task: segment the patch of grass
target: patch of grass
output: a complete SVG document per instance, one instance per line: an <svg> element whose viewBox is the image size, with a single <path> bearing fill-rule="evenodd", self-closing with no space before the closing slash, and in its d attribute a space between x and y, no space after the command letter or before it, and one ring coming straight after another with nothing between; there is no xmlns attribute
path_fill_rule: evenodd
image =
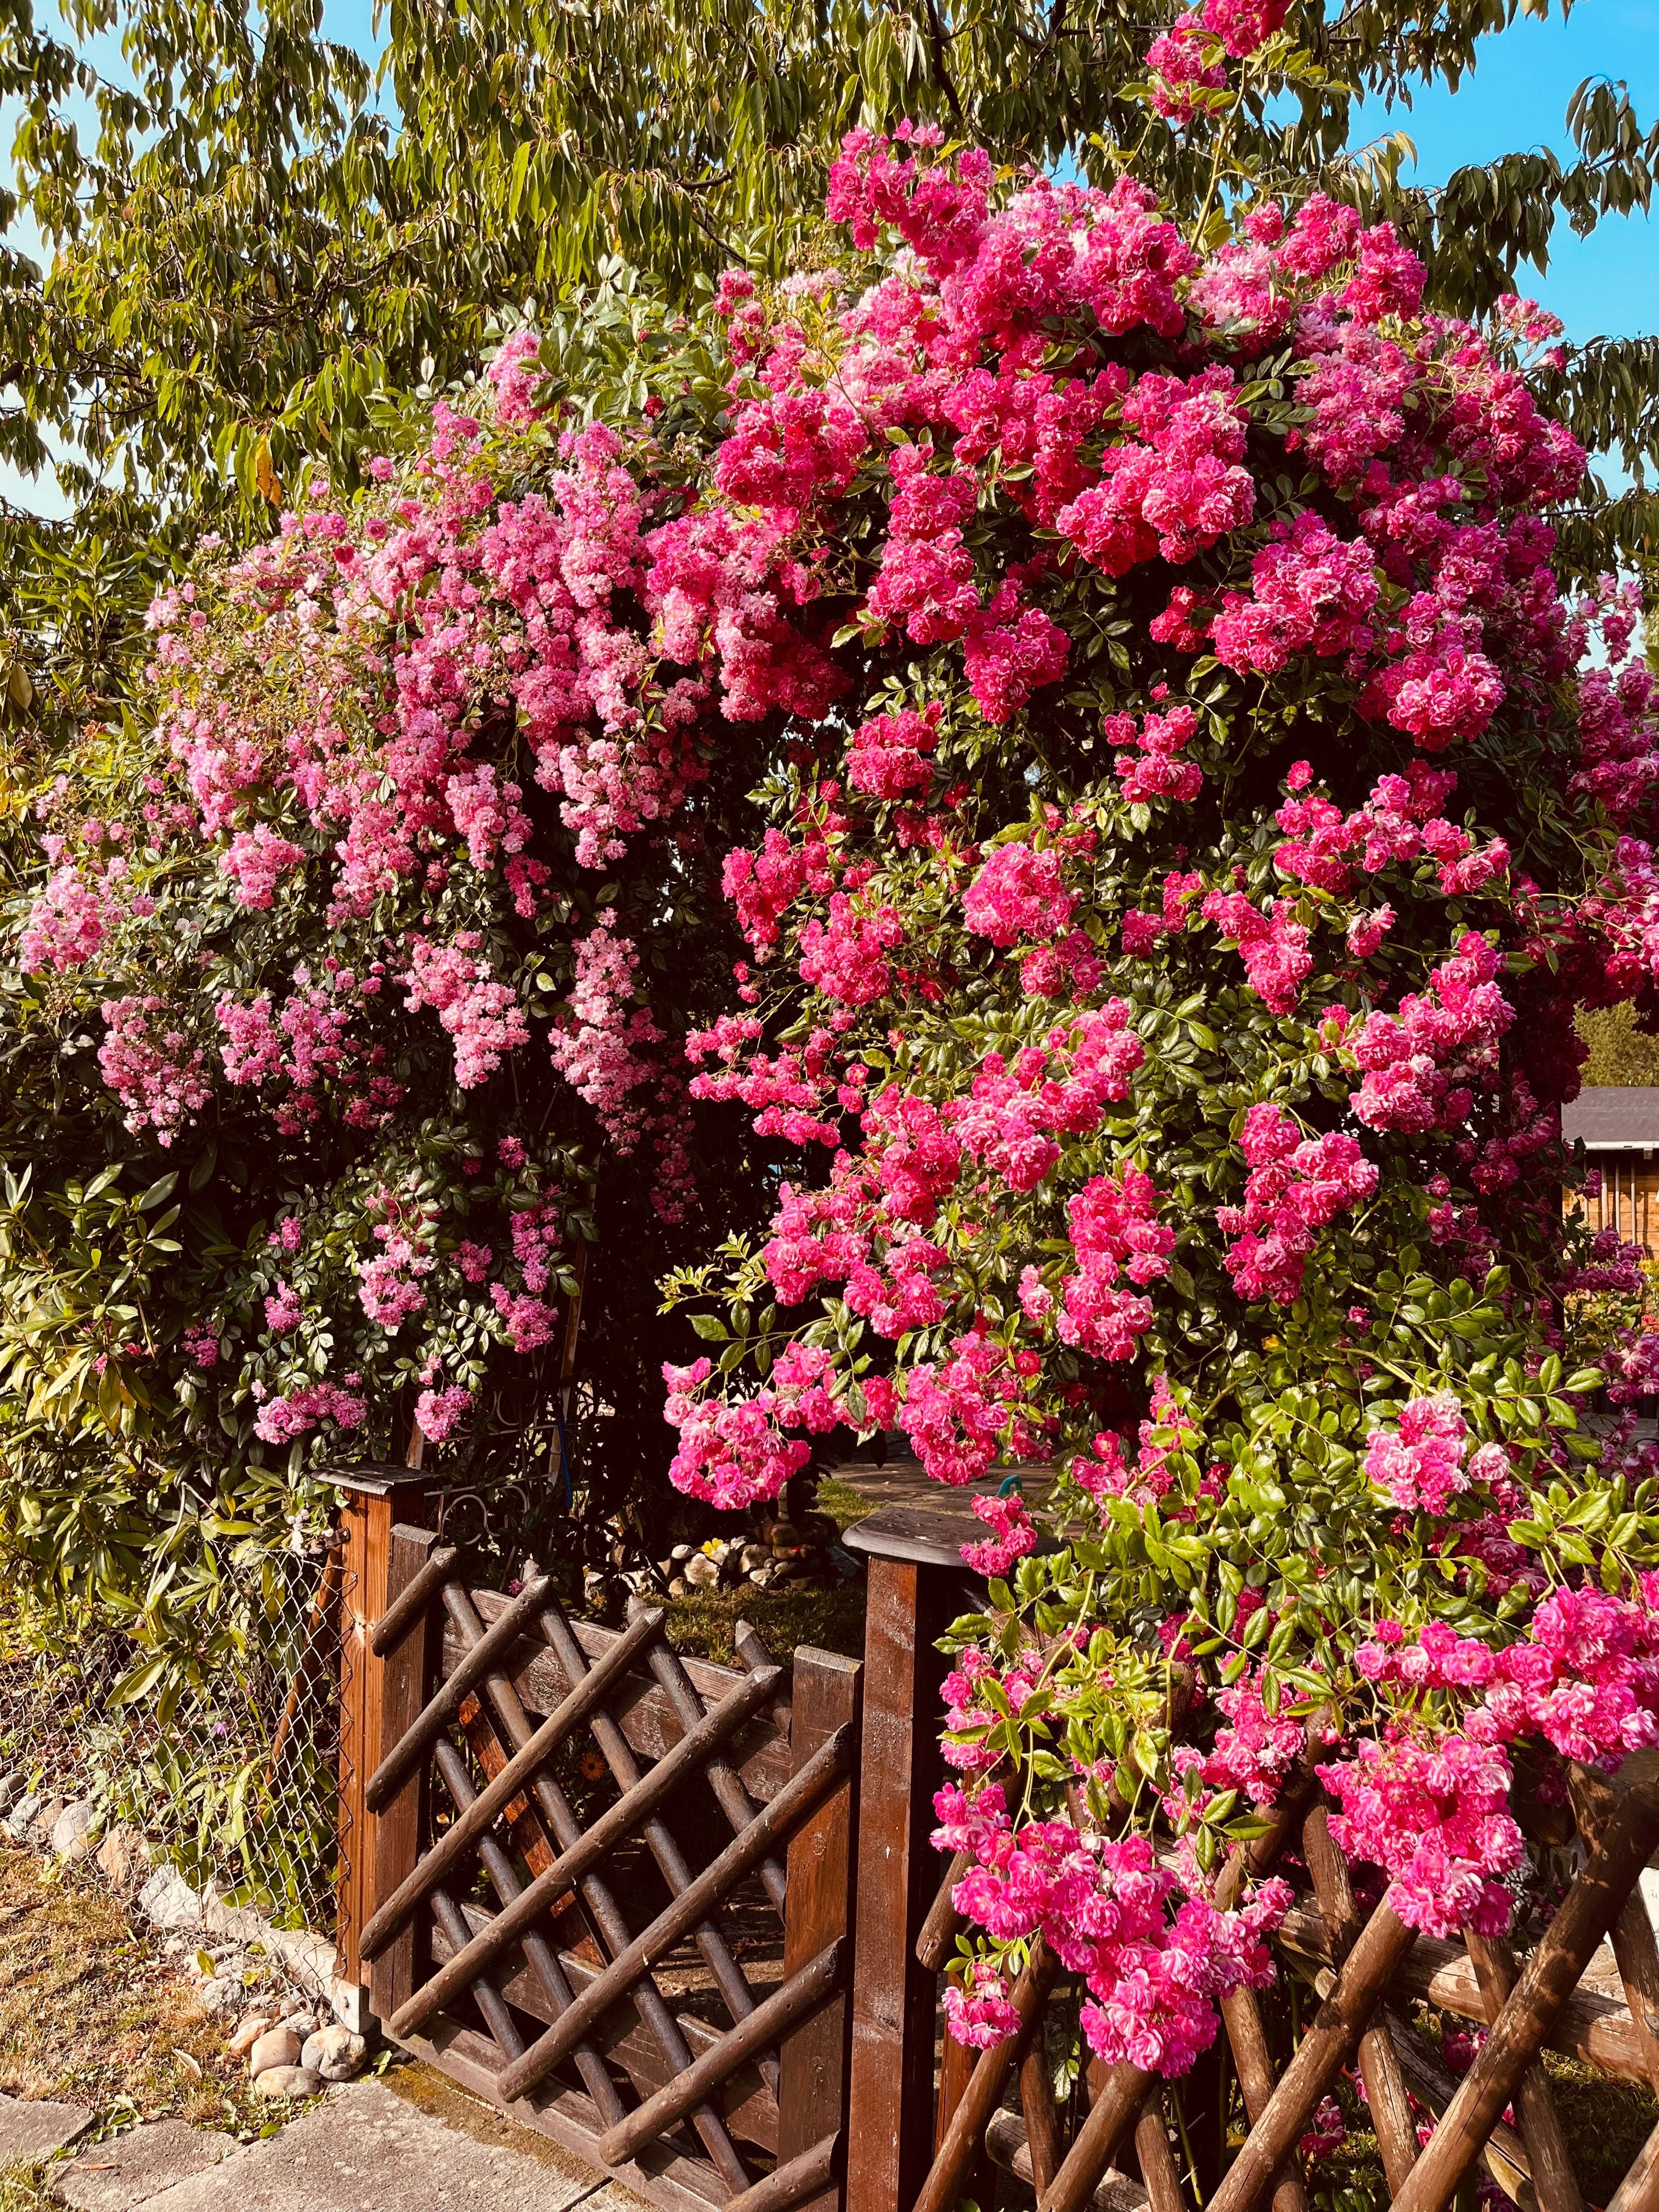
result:
<svg viewBox="0 0 1659 2212"><path fill-rule="evenodd" d="M1579 2185L1589 2203L1604 2204L1611 2198L1659 2118L1659 2106L1651 2090L1643 2085L1601 2075L1576 2059L1547 2050L1541 2054Z"/></svg>
<svg viewBox="0 0 1659 2212"><path fill-rule="evenodd" d="M817 1483L815 1497L815 1509L832 1517L842 1531L879 1510L876 1502L866 1497L848 1485L833 1478L825 1477Z"/></svg>
<svg viewBox="0 0 1659 2212"><path fill-rule="evenodd" d="M0 2212L61 2212L61 2207L49 2193L41 2178L42 2170L24 2161L0 2167Z"/></svg>
<svg viewBox="0 0 1659 2212"><path fill-rule="evenodd" d="M243 2063L226 2052L227 2026L207 2013L191 1979L142 1937L124 1903L86 1876L21 1851L0 1851L0 2091L21 2097L64 2100L90 2106L102 2127L171 2116L243 2135L257 2133L271 2117L270 2107L252 2100ZM0 2193L0 2212L15 2212L10 2198ZM9 2173L3 2188L23 2185Z"/></svg>
<svg viewBox="0 0 1659 2212"><path fill-rule="evenodd" d="M824 1587L799 1583L763 1590L749 1587L723 1591L702 1591L664 1601L668 1639L676 1650L728 1664L735 1662L734 1629L739 1618L750 1622L778 1662L785 1662L799 1645L811 1645L856 1657L862 1656L866 1593L861 1581Z"/></svg>

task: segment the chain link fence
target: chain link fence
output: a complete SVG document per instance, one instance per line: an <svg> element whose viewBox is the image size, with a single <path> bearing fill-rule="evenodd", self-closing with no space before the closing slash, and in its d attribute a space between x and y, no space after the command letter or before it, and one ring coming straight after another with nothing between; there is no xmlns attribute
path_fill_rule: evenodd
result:
<svg viewBox="0 0 1659 2212"><path fill-rule="evenodd" d="M191 1620L200 1630L189 1649L160 1656L148 1644L113 1625L58 1626L0 1596L0 1791L15 1808L24 1797L91 1804L96 1834L129 1826L142 1835L153 1863L174 1865L198 1889L211 1881L229 1903L251 1905L276 1926L331 1932L340 1844L337 1778L340 1725L343 1566L336 1537L296 1537L280 1548L247 1540L211 1551L192 1592Z"/></svg>

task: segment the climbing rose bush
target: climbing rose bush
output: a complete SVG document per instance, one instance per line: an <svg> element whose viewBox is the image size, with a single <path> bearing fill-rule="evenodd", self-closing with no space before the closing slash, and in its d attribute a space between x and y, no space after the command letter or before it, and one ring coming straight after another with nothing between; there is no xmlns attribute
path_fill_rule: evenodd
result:
<svg viewBox="0 0 1659 2212"><path fill-rule="evenodd" d="M16 942L49 1035L96 1058L106 1100L157 1163L264 1149L294 1193L238 1220L146 1333L102 1350L112 1403L163 1374L259 1468L367 1435L403 1401L434 1441L464 1432L501 1376L550 1346L588 1176L617 1163L660 1223L731 1231L716 1255L669 1277L708 1351L667 1370L674 1481L717 1509L770 1498L834 1434L896 1431L943 1483L1024 1462L1056 1471L1052 1489L975 1499L990 1607L955 1632L939 1843L968 1856L952 2027L972 2042L1006 2033L1012 1978L1039 1935L1085 1983L1091 2047L1176 2075L1214 2038L1218 1996L1266 1979L1281 1885L1217 1896L1224 1856L1313 1767L1332 1796L1337 1839L1418 1927L1501 1926L1543 1878L1519 1813L1563 1794L1565 1760L1611 1763L1656 1735L1654 1470L1620 1428L1586 1435L1577 1413L1606 1367L1627 1400L1656 1369L1634 1255L1562 1218L1559 1108L1578 1079L1573 1006L1652 998L1659 963L1652 678L1630 652L1639 608L1618 581L1563 599L1547 515L1581 481L1583 458L1528 385L1549 319L1508 302L1485 331L1422 313L1423 271L1393 234L1318 196L1295 210L1243 199L1236 234L1200 252L1127 175L1108 190L1015 179L921 131L848 139L829 199L846 245L773 290L730 271L704 327L659 313L625 325L620 374L594 349L578 405L551 340L514 337L475 400L444 402L349 507L312 485L269 546L202 568L158 604L152 712L120 752L40 794L41 855ZM1178 124L1278 29L1274 11L1212 0L1150 57L1153 103ZM748 1235L726 1175L695 1196L684 1135L696 1110L732 1158L770 1163L769 1225ZM712 993L702 907L718 879L742 952Z"/></svg>
<svg viewBox="0 0 1659 2212"><path fill-rule="evenodd" d="M1422 313L1423 269L1391 232L1326 200L1247 206L1230 242L1200 253L1130 178L1106 190L995 179L985 158L918 133L848 138L830 194L852 253L774 295L726 280L732 411L685 538L749 553L771 620L789 620L790 755L758 793L769 821L726 860L725 890L750 945L726 1012L690 1037L694 1097L743 1109L791 1158L768 1232L674 1279L709 1348L667 1374L677 1484L726 1509L771 1496L836 1431L894 1431L944 1485L1030 1462L1042 1481L974 1500L989 1607L954 1629L937 1847L964 1855L951 2032L981 2046L1012 2032L1012 1984L1038 1938L1086 1985L1082 2029L1097 2057L1182 2075L1216 2036L1218 1996L1268 1981L1283 1881L1217 1894L1222 1864L1290 1790L1328 1790L1337 1843L1415 1928L1506 1929L1554 1878L1526 1834L1525 1807L1563 1800L1568 1761L1608 1766L1659 1736L1654 1454L1579 1416L1606 1364L1633 1395L1655 1347L1608 1306L1639 1289L1635 1253L1563 1216L1560 1107L1579 1080L1573 1006L1653 994L1655 681L1632 652L1636 596L1611 578L1571 600L1557 587L1548 510L1580 484L1584 457L1528 386L1549 319L1507 301L1485 331ZM1153 100L1167 115L1210 91L1273 24L1206 15L1158 42Z"/></svg>

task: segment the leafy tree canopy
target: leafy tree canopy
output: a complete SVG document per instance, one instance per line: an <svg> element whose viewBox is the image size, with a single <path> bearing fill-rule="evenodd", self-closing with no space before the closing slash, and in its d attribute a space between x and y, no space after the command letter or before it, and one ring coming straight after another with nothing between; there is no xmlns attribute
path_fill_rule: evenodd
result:
<svg viewBox="0 0 1659 2212"><path fill-rule="evenodd" d="M900 0L878 9L845 0L614 0L587 9L390 0L380 82L356 52L323 38L319 0L266 7L85 0L56 15L9 0L0 31L0 89L21 104L15 185L3 210L37 228L51 258L45 273L15 248L0 259L0 320L15 401L0 416L0 458L37 466L51 435L74 444L67 484L95 505L112 483L169 514L181 507L264 520L303 454L349 465L392 391L476 370L490 331L626 260L682 296L733 259L775 274L814 232L830 158L845 130L915 117L986 146L998 162L1070 167L1102 184L1130 165L1190 231L1215 233L1237 192L1324 190L1395 222L1428 266L1431 307L1477 314L1574 233L1649 204L1658 142L1616 84L1581 85L1567 109L1576 159L1535 149L1460 170L1435 191L1402 181L1402 142L1347 151L1355 100L1456 82L1474 66L1479 39L1516 23L1518 0L1449 0L1427 15L1397 0L1357 0L1330 15L1301 0L1239 103L1220 99L1184 131L1148 115L1135 96L1150 40L1178 10L1079 0ZM1577 505L1565 533L1568 556L1588 570L1645 552L1650 520L1640 473L1659 439L1653 340L1600 340L1565 354L1553 406L1590 450L1615 449L1638 478L1634 494Z"/></svg>

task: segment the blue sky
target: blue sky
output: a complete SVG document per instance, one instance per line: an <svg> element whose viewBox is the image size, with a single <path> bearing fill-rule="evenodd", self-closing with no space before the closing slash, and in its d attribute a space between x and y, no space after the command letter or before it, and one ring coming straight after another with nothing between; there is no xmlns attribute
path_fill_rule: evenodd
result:
<svg viewBox="0 0 1659 2212"><path fill-rule="evenodd" d="M1417 161L1407 177L1431 187L1456 168L1510 151L1549 145L1565 162L1575 157L1565 120L1568 100L1582 80L1598 76L1626 82L1644 128L1659 118L1659 0L1582 0L1567 20L1522 21L1480 43L1476 69L1453 94L1442 88L1419 94L1410 109L1370 102L1361 114L1353 144L1393 129L1404 129L1416 143ZM1571 338L1646 334L1659 327L1659 220L1638 214L1605 221L1587 240L1559 225L1547 272L1523 271L1519 284L1562 318ZM372 26L372 0L329 0L324 14L326 33L373 58L380 48ZM16 481L0 469L0 491L45 512L56 511L55 485Z"/></svg>
<svg viewBox="0 0 1659 2212"><path fill-rule="evenodd" d="M1415 142L1419 161L1411 180L1435 186L1458 167L1490 161L1504 152L1549 146L1565 162L1576 157L1564 118L1571 92L1587 77L1626 81L1644 128L1659 119L1659 0L1583 0L1566 21L1527 21L1480 41L1476 70L1453 94L1442 88L1419 94L1411 110L1369 103L1354 143L1392 129L1404 129ZM1638 214L1606 221L1586 240L1559 224L1547 274L1529 273L1524 289L1561 317L1571 338L1646 334L1659 327L1659 221Z"/></svg>

